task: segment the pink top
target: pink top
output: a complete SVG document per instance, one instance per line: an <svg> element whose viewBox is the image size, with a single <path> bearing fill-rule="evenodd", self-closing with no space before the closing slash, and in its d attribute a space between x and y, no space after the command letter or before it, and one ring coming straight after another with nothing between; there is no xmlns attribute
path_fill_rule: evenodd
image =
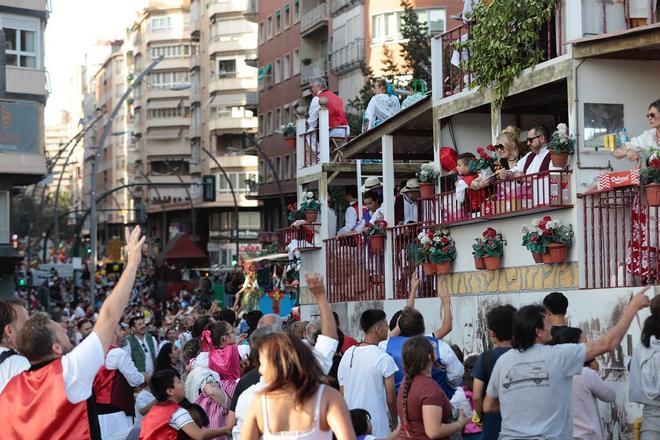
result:
<svg viewBox="0 0 660 440"><path fill-rule="evenodd" d="M209 330L204 330L201 335L202 343L202 351L209 351L209 368L220 375L221 380L238 380L240 377L240 356L237 345L233 344L220 348L214 348L211 338L211 334Z"/></svg>
<svg viewBox="0 0 660 440"><path fill-rule="evenodd" d="M483 428L475 423L471 419L465 426L463 430L463 434L473 434L482 432ZM464 392L466 396L470 403L471 408L474 415L473 392L465 388L464 387Z"/></svg>

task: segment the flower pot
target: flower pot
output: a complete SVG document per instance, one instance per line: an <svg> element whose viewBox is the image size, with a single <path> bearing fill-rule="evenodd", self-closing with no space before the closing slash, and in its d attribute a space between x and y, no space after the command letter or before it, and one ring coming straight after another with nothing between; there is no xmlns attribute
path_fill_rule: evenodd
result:
<svg viewBox="0 0 660 440"><path fill-rule="evenodd" d="M447 261L447 262L440 263L436 263L435 266L435 273L438 274L446 274L451 272L451 261Z"/></svg>
<svg viewBox="0 0 660 440"><path fill-rule="evenodd" d="M532 252L532 255L535 263L543 263L543 254Z"/></svg>
<svg viewBox="0 0 660 440"><path fill-rule="evenodd" d="M483 258L476 258L475 256L475 268L481 270L485 269L486 267Z"/></svg>
<svg viewBox="0 0 660 440"><path fill-rule="evenodd" d="M435 274L435 264L433 263L427 262L422 264L423 270L423 272L425 276L429 276Z"/></svg>
<svg viewBox="0 0 660 440"><path fill-rule="evenodd" d="M314 210L310 210L305 212L306 220L307 222L312 223L316 221L318 215L318 211Z"/></svg>
<svg viewBox="0 0 660 440"><path fill-rule="evenodd" d="M557 243L550 243L548 246L548 250L543 256L543 262L547 264L555 264L564 263L568 256L568 247L565 245Z"/></svg>
<svg viewBox="0 0 660 440"><path fill-rule="evenodd" d="M568 153L555 153L551 152L551 160L554 166L563 169L565 169L568 163L568 159L569 155Z"/></svg>
<svg viewBox="0 0 660 440"><path fill-rule="evenodd" d="M296 138L294 137L284 137L284 141L287 148L291 150L295 150L296 148Z"/></svg>
<svg viewBox="0 0 660 440"><path fill-rule="evenodd" d="M501 256L484 256L483 258L486 270L496 270L500 268Z"/></svg>
<svg viewBox="0 0 660 440"><path fill-rule="evenodd" d="M370 246L372 251L377 252L381 252L384 250L385 242L385 236L383 235L373 235L368 237L369 239Z"/></svg>
<svg viewBox="0 0 660 440"><path fill-rule="evenodd" d="M645 195L648 206L660 206L660 184L656 183L652 183L654 184L649 184L644 186Z"/></svg>
<svg viewBox="0 0 660 440"><path fill-rule="evenodd" d="M420 197L423 198L430 198L434 196L435 194L435 184L433 183L419 183L420 191Z"/></svg>

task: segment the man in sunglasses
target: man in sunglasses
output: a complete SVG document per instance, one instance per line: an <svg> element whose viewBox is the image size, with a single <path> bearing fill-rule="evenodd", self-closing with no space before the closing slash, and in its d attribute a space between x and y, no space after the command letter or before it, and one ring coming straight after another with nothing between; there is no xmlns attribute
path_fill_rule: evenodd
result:
<svg viewBox="0 0 660 440"><path fill-rule="evenodd" d="M528 131L527 144L530 151L523 158L519 160L516 166L509 171L509 177L512 175L516 177L547 171L552 168L551 157L546 147L546 145L550 139L549 130L545 125L538 125Z"/></svg>

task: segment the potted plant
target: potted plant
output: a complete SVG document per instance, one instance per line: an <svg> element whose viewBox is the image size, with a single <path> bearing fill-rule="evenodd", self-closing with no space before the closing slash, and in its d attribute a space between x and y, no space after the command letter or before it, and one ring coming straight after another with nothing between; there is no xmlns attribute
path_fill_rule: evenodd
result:
<svg viewBox="0 0 660 440"><path fill-rule="evenodd" d="M545 235L549 237L548 252L543 255L543 262L553 264L564 263L568 256L568 248L572 242L574 233L571 225L566 226L556 220L552 220L550 216L545 216L539 223L538 227Z"/></svg>
<svg viewBox="0 0 660 440"><path fill-rule="evenodd" d="M490 169L494 171L496 163L500 163L499 162L495 153L496 149L493 145L489 145L485 147L477 147L476 151L478 157L475 159L470 161L469 166L469 170L472 172L479 172L485 169Z"/></svg>
<svg viewBox="0 0 660 440"><path fill-rule="evenodd" d="M475 262L475 269L482 270L486 268L483 258L485 253L484 248L484 242L483 237L479 236L474 238L476 243L472 245L473 249L473 254Z"/></svg>
<svg viewBox="0 0 660 440"><path fill-rule="evenodd" d="M296 214L298 210L296 202L292 202L287 205L287 209L288 213L287 215L287 219L289 223L293 223L296 219Z"/></svg>
<svg viewBox="0 0 660 440"><path fill-rule="evenodd" d="M430 261L430 250L433 237L432 232L429 236L429 231L421 231L418 235L418 243L416 243L411 247L411 251L417 264L421 264L422 266L424 275L429 276L435 274L435 264Z"/></svg>
<svg viewBox="0 0 660 440"><path fill-rule="evenodd" d="M476 259L478 254L483 260L484 267L488 270L494 270L499 269L501 262L501 257L503 254L503 248L508 243L503 238L501 233L499 233L494 229L489 227L483 232L482 237L476 237L477 244L473 245L473 249L475 250L475 257Z"/></svg>
<svg viewBox="0 0 660 440"><path fill-rule="evenodd" d="M648 206L660 206L660 157L655 153L650 157L652 157L647 168L642 169L640 172L640 183L644 188L644 193Z"/></svg>
<svg viewBox="0 0 660 440"><path fill-rule="evenodd" d="M385 241L387 222L383 220L378 220L373 223L369 225L365 232L368 238L371 250L375 253L381 253L384 251Z"/></svg>
<svg viewBox="0 0 660 440"><path fill-rule="evenodd" d="M439 174L439 170L435 166L434 162L430 162L421 165L421 169L417 174L418 179L420 188L420 198L431 198L435 193L435 185Z"/></svg>
<svg viewBox="0 0 660 440"><path fill-rule="evenodd" d="M280 126L280 132L284 138L284 141L287 147L292 150L296 148L296 128L293 122L288 123Z"/></svg>
<svg viewBox="0 0 660 440"><path fill-rule="evenodd" d="M547 148L551 155L551 159L554 166L559 168L566 169L568 162L568 156L574 152L575 140L573 136L568 134L568 129L566 124L560 122L557 126L556 131L552 134L551 138L547 145Z"/></svg>
<svg viewBox="0 0 660 440"><path fill-rule="evenodd" d="M541 220L535 219L532 222L532 226L522 225L521 232L523 233L522 242L522 246L525 246L532 254L535 263L543 263L543 255L547 252L549 240L537 227L540 221Z"/></svg>
<svg viewBox="0 0 660 440"><path fill-rule="evenodd" d="M300 204L300 209L306 216L306 221L312 223L316 221L320 207L320 203L313 192L310 191L305 194L305 200Z"/></svg>
<svg viewBox="0 0 660 440"><path fill-rule="evenodd" d="M435 270L436 274L445 274L451 272L451 262L455 260L456 256L456 246L454 241L451 237L450 230L445 228L438 228L429 232L433 234L431 247L429 253L430 261L435 264Z"/></svg>

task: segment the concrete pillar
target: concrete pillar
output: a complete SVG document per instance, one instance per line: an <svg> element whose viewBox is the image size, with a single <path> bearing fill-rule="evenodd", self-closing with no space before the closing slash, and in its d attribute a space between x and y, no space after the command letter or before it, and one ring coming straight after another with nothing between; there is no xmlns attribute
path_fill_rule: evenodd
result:
<svg viewBox="0 0 660 440"><path fill-rule="evenodd" d="M501 113L501 108L496 106L492 101L490 105L491 115L491 143L494 145L498 136L502 132Z"/></svg>
<svg viewBox="0 0 660 440"><path fill-rule="evenodd" d="M321 163L330 163L329 133L330 129L329 124L329 112L327 108L327 98L322 96L319 100L320 107L319 114L319 145L318 145Z"/></svg>
<svg viewBox="0 0 660 440"><path fill-rule="evenodd" d="M393 135L383 135L382 140L383 188L383 211L388 227L395 226L394 209L394 199L393 195L395 186L394 173L393 148ZM385 299L393 299L394 295L393 262L393 244L391 239L387 239L385 248L384 265Z"/></svg>

